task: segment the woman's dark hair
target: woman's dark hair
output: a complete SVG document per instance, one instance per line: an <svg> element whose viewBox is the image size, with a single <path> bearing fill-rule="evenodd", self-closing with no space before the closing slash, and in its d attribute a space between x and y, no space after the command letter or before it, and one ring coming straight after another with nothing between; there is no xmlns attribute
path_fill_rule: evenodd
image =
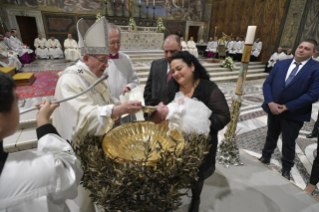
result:
<svg viewBox="0 0 319 212"><path fill-rule="evenodd" d="M0 113L3 113L10 112L14 101L15 97L13 93L13 90L16 86L15 82L11 76L7 74L0 71Z"/></svg>
<svg viewBox="0 0 319 212"><path fill-rule="evenodd" d="M192 64L193 64L195 68L194 73L194 80L200 79L204 79L208 80L211 78L206 70L199 62L194 56L187 51L179 51L173 55L171 61L175 60L176 59L182 59L190 68Z"/></svg>

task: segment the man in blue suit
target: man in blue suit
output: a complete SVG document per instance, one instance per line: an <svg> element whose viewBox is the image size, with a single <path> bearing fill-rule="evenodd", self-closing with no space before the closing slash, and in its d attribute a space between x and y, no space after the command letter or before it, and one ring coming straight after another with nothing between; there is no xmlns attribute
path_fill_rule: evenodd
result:
<svg viewBox="0 0 319 212"><path fill-rule="evenodd" d="M319 99L319 63L313 60L311 57L317 46L317 41L310 39L302 41L295 52L295 56L293 59L289 59L277 62L265 81L263 86L264 100L262 107L268 114L268 130L265 145L262 152L262 156L259 160L266 164L270 162L270 158L276 147L279 136L282 133L282 140L283 144L282 149L282 175L290 181L290 169L294 166L295 150L295 141L299 134L299 132L303 125L304 121L310 121L312 108L312 103Z"/></svg>

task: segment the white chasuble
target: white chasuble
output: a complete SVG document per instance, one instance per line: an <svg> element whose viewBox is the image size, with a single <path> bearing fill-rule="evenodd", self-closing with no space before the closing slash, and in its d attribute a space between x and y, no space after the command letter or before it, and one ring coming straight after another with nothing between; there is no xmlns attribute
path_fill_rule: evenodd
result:
<svg viewBox="0 0 319 212"><path fill-rule="evenodd" d="M80 162L77 158L70 144L56 134L49 133L39 139L37 149L26 150L13 153L9 153L0 177L0 211L13 212L68 212L69 210L65 202L66 199L74 199L78 194L77 188L80 182L83 172Z"/></svg>
<svg viewBox="0 0 319 212"><path fill-rule="evenodd" d="M65 50L64 52L66 61L75 61L79 59L80 57L80 51L79 51L77 42L73 39L66 39L64 42L64 46Z"/></svg>
<svg viewBox="0 0 319 212"><path fill-rule="evenodd" d="M101 136L113 128L114 122L111 117L114 105L105 83L101 82L90 91L76 98L63 103L57 108L53 114L53 124L61 136L73 143L77 143L80 137L90 134L90 135ZM61 74L57 83L55 94L55 98L58 100L70 97L80 93L85 90L98 79L83 62L78 61L76 65L71 66L65 69ZM89 212L94 211L94 207L89 197L90 191L83 188L83 186L78 186L79 196L74 200L66 200L71 212Z"/></svg>
<svg viewBox="0 0 319 212"><path fill-rule="evenodd" d="M252 53L251 53L253 56L257 57L259 56L262 49L262 42L260 41L258 42L254 42L253 46L252 47Z"/></svg>
<svg viewBox="0 0 319 212"><path fill-rule="evenodd" d="M23 45L23 44L17 37L11 36L9 40L9 48L10 48L18 54L19 56L20 57L27 53L28 54L34 53L33 52L33 50L29 49L24 46Z"/></svg>
<svg viewBox="0 0 319 212"><path fill-rule="evenodd" d="M22 65L18 58L16 53L12 52L12 54L10 54L10 52L4 42L0 42L0 61L6 64L7 66L12 67L16 67L17 70L21 69Z"/></svg>
<svg viewBox="0 0 319 212"><path fill-rule="evenodd" d="M63 53L61 49L62 48L60 43L59 40L55 39L54 40L50 39L48 41L48 46L49 50L50 58L51 59L63 58L64 57Z"/></svg>
<svg viewBox="0 0 319 212"><path fill-rule="evenodd" d="M120 99L120 95L122 95L122 92L124 88L129 87L130 89L131 90L140 85L140 83L132 62L129 56L123 53L119 52L119 58L117 59L109 59L109 66L105 71L109 76L107 80L105 80L105 82L112 97L114 97L118 102ZM121 123L126 123L134 121L136 121L136 116L134 115L130 115L123 118L121 118Z"/></svg>
<svg viewBox="0 0 319 212"><path fill-rule="evenodd" d="M47 48L47 40L43 38L42 39L36 38L34 42L34 45L36 49L35 52L37 56L37 58L45 59L49 59L49 52Z"/></svg>
<svg viewBox="0 0 319 212"><path fill-rule="evenodd" d="M189 52L197 58L198 58L198 53L195 42L193 41L189 41L187 42L188 50Z"/></svg>

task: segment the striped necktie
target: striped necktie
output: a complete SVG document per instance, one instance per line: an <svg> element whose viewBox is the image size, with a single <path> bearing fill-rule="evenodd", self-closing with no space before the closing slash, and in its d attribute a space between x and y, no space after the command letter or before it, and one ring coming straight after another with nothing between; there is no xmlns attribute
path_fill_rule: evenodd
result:
<svg viewBox="0 0 319 212"><path fill-rule="evenodd" d="M293 69L285 83L285 87L287 87L293 79L295 76L298 70L300 65L302 64L300 63L295 62L294 64L296 64L296 67Z"/></svg>

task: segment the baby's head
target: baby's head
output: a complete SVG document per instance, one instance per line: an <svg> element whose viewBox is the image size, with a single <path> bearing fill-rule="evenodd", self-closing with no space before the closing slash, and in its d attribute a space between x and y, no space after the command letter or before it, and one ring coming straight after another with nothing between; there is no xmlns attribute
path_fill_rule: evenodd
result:
<svg viewBox="0 0 319 212"><path fill-rule="evenodd" d="M16 86L15 82L11 76L7 74L0 71L0 141L1 141L6 137L11 135L16 132L17 129L19 125L19 118L18 97L15 91Z"/></svg>

